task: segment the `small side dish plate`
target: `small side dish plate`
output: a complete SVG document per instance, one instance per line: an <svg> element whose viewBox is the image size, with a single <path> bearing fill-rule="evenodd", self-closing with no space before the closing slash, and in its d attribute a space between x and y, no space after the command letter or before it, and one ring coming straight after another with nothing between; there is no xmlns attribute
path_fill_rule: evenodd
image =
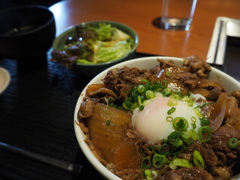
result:
<svg viewBox="0 0 240 180"><path fill-rule="evenodd" d="M9 72L5 69L1 67L0 68L0 94L6 89L10 82L10 78L11 80Z"/></svg>
<svg viewBox="0 0 240 180"><path fill-rule="evenodd" d="M227 43L227 37L235 37L239 38L240 36L240 19L234 19L226 17L218 17L216 20L212 37L208 53L207 58L207 62L214 65L223 65L224 63L225 52Z"/></svg>
<svg viewBox="0 0 240 180"><path fill-rule="evenodd" d="M92 27L99 27L100 24L110 24L112 28L113 27L125 33L131 37L133 41L132 48L129 52L122 55L122 56L115 59L100 62L96 63L74 63L70 69L77 74L85 76L89 76L93 77L107 68L111 66L121 62L132 58L135 53L138 46L139 42L138 34L136 33L134 29L133 29L127 25L118 22L108 21L92 21L88 22L85 22L72 26L68 28L61 34L57 37L55 39L52 45L53 52L55 50L60 50L58 51L64 50L65 43L67 38L76 35L76 27L79 26L84 26L88 25ZM72 57L74 56L70 56L68 57Z"/></svg>

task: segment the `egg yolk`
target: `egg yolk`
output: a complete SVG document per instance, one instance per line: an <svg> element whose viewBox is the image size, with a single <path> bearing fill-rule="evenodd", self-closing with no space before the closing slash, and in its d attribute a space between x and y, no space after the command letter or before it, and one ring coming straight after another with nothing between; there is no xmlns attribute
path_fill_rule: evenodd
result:
<svg viewBox="0 0 240 180"><path fill-rule="evenodd" d="M167 139L168 136L175 130L173 126L173 122L166 119L170 116L172 120L178 117L184 117L188 122L188 127L186 130L194 129L193 128L192 124L195 123L195 129L197 132L200 126L201 126L200 121L193 107L191 107L185 102L178 100L175 106L168 106L169 97L164 97L160 96L150 100L150 103L144 105L144 109L141 111L137 108L133 111L132 122L133 126L137 133L142 139L151 144L155 144L160 143L163 139ZM169 115L168 112L172 107L175 107L175 111ZM195 122L192 122L194 118Z"/></svg>

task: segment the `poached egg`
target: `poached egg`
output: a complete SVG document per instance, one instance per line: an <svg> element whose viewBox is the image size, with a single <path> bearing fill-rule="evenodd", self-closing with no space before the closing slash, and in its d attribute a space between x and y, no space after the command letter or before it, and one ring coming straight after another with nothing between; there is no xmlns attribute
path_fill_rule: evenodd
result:
<svg viewBox="0 0 240 180"><path fill-rule="evenodd" d="M139 136L149 144L155 144L160 143L163 139L167 139L168 136L175 130L173 126L173 122L169 120L169 116L173 121L173 119L181 117L186 119L188 123L188 128L185 130L195 129L196 132L201 127L201 123L197 114L194 109L198 104L195 100L192 107L186 102L180 100L176 100L177 102L174 106L170 106L168 102L172 99L169 97L164 97L160 94L155 97L144 104L144 108L142 111L137 108L133 111L132 122L134 128ZM168 112L172 107L175 107L175 111L169 115ZM195 95L195 99L202 98L201 95Z"/></svg>

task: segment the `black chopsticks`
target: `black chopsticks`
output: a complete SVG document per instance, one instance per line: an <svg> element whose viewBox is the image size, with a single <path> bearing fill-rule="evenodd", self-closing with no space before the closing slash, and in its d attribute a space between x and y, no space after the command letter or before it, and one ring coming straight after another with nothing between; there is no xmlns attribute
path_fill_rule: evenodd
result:
<svg viewBox="0 0 240 180"><path fill-rule="evenodd" d="M79 174L82 168L82 165L81 165L70 163L53 158L48 157L35 153L10 145L2 142L0 142L0 149L6 150L10 152L11 152L24 156L28 158L30 158L34 160L37 160L44 163L48 164L66 171L75 175Z"/></svg>

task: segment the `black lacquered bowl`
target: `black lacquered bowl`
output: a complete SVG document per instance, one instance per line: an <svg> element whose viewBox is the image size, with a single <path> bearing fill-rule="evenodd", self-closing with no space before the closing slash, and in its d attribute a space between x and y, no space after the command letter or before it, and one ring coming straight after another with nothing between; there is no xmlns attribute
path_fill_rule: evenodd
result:
<svg viewBox="0 0 240 180"><path fill-rule="evenodd" d="M35 5L26 5L24 6L15 7L3 10L0 13L0 47L0 56L15 59L23 59L28 57L32 57L43 56L50 48L55 37L56 31L54 15L47 7Z"/></svg>

